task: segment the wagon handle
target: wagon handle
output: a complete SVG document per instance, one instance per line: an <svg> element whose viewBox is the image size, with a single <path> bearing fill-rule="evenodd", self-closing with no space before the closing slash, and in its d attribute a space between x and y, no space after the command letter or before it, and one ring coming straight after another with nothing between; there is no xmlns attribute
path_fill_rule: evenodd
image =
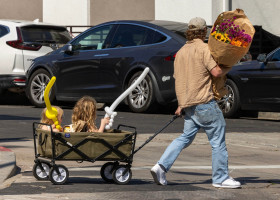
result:
<svg viewBox="0 0 280 200"><path fill-rule="evenodd" d="M147 144L155 137L160 133L167 127L175 120L179 117L181 117L181 115L174 115L171 119L166 125L153 135L148 138L142 145L135 150L134 150L133 154L134 154L140 150L141 149Z"/></svg>

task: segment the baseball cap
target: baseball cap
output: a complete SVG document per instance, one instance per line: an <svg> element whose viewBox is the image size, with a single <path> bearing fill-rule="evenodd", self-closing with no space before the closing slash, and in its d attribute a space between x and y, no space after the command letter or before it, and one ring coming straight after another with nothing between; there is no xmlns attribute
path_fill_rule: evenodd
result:
<svg viewBox="0 0 280 200"><path fill-rule="evenodd" d="M194 17L196 18L193 18L189 21L188 26L189 30L200 30L205 28L206 26L207 28L206 21L202 18L198 17Z"/></svg>

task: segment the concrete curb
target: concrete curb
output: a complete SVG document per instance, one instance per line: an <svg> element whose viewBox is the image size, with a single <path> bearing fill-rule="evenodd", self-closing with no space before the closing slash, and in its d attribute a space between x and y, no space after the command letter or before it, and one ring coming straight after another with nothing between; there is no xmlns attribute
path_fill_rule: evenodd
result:
<svg viewBox="0 0 280 200"><path fill-rule="evenodd" d="M9 178L13 176L16 172L16 157L14 152L7 148L3 147L0 146L0 187L2 187L4 182Z"/></svg>
<svg viewBox="0 0 280 200"><path fill-rule="evenodd" d="M280 113L274 112L258 112L258 119L262 119L273 120L280 120Z"/></svg>

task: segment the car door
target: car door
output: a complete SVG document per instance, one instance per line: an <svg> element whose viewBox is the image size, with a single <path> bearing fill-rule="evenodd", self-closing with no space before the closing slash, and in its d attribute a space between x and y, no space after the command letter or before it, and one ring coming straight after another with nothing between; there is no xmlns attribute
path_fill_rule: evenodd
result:
<svg viewBox="0 0 280 200"><path fill-rule="evenodd" d="M130 68L134 66L139 62L142 57L144 47L142 45L145 39L148 29L144 27L135 24L131 24L122 24L118 25L118 26L111 43L110 48L108 48L107 55L101 58L101 63L103 70L110 71L111 75L110 79L106 81L115 88L115 92L111 94L116 98L122 92L123 88L122 88L125 77Z"/></svg>
<svg viewBox="0 0 280 200"><path fill-rule="evenodd" d="M58 59L54 64L58 73L60 77L57 81L57 94L58 98L63 99L72 99L74 100L84 95L89 95L94 97L98 100L103 100L107 98L111 98L104 95L113 91L114 89L109 83L103 80L111 80L111 73L103 68L100 63L100 59L108 54L106 49L110 40L111 31L113 30L113 25L104 25L92 29L79 36L74 40L71 43L73 49L72 53L64 53L61 59Z"/></svg>
<svg viewBox="0 0 280 200"><path fill-rule="evenodd" d="M246 70L242 70L241 79L245 84L246 90L245 96L246 94L248 101L247 103L252 104L258 107L258 109L265 109L271 107L271 104L276 104L280 105L280 92L279 88L280 84L280 49L272 54L268 55L266 62L261 62L251 67Z"/></svg>

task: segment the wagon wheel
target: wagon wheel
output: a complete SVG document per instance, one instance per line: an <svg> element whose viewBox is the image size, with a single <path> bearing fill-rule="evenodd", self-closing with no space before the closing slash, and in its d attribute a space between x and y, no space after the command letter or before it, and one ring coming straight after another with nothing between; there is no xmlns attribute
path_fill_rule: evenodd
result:
<svg viewBox="0 0 280 200"><path fill-rule="evenodd" d="M115 165L118 165L112 162L108 162L106 163L102 166L102 167L100 171L100 174L103 180L107 182L112 183L114 182L112 175L112 174L114 170Z"/></svg>
<svg viewBox="0 0 280 200"><path fill-rule="evenodd" d="M119 165L113 172L113 180L116 182L114 183L125 185L123 184L127 184L130 181L132 177L132 173L130 167L123 165Z"/></svg>
<svg viewBox="0 0 280 200"><path fill-rule="evenodd" d="M38 180L48 180L49 178L50 169L51 167L49 163L40 161L34 164L32 172L33 172L33 176Z"/></svg>
<svg viewBox="0 0 280 200"><path fill-rule="evenodd" d="M53 166L53 167L50 172L49 178L52 183L56 185L61 185L65 183L68 179L69 175L68 169L65 166L61 165L57 165Z"/></svg>

